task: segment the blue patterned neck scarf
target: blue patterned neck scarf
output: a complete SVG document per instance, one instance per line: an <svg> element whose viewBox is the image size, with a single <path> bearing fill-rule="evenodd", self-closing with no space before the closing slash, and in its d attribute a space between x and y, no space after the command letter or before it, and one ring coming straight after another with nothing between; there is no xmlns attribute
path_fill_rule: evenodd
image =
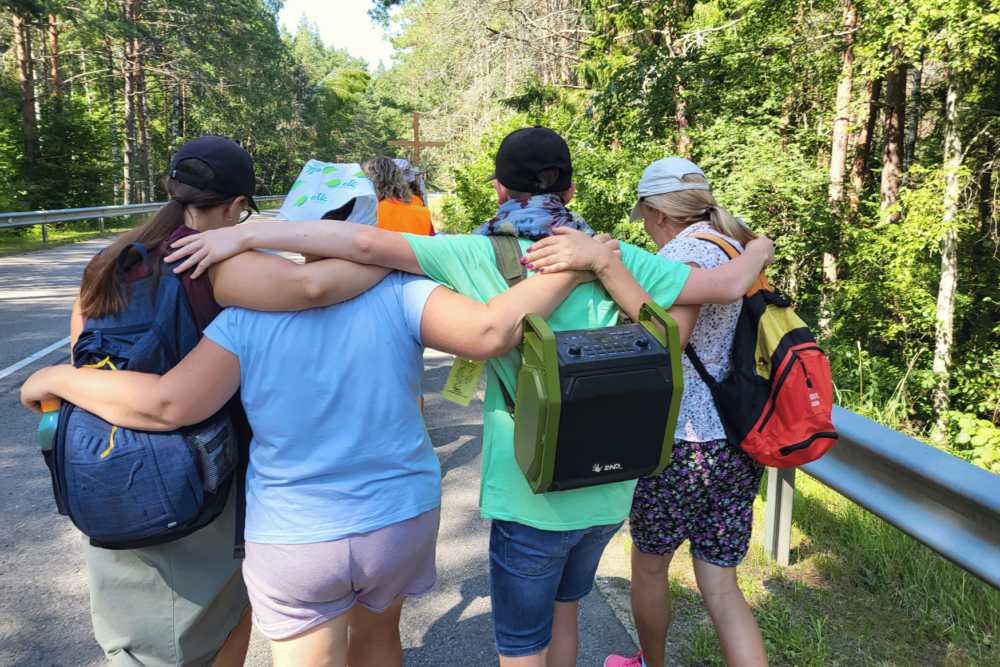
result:
<svg viewBox="0 0 1000 667"><path fill-rule="evenodd" d="M579 215L568 210L560 197L554 194L542 194L523 199L511 200L501 205L495 217L475 230L472 234L493 236L504 235L523 237L535 241L552 235L552 228L564 226L583 231L592 236L596 234Z"/></svg>

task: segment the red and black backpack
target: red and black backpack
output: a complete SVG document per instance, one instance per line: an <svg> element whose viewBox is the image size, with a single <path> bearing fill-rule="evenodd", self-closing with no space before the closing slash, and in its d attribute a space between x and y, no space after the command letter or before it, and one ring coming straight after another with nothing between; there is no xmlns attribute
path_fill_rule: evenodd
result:
<svg viewBox="0 0 1000 667"><path fill-rule="evenodd" d="M710 390L729 442L737 444L754 460L771 467L782 468L795 467L817 460L832 447L838 437L832 422L833 391L831 371L826 355L819 347L807 325L794 313L789 299L772 290L765 276L763 272L745 297L733 340L730 376L718 382L709 374L690 344L684 352ZM732 259L740 253L723 239L706 233L691 236L715 244Z"/></svg>

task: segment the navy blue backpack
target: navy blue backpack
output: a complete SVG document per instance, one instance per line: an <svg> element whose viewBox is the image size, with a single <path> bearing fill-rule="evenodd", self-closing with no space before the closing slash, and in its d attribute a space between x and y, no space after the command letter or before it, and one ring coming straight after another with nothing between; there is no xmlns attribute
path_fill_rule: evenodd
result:
<svg viewBox="0 0 1000 667"><path fill-rule="evenodd" d="M146 432L120 428L64 401L53 443L50 468L58 507L98 548L131 549L166 543L189 534L213 521L225 508L234 475L242 482L240 440L234 420L226 407L200 424L169 432ZM142 245L132 243L122 251L116 268L123 276L129 256L135 249L147 267L147 277L126 284L126 305L118 314L88 320L73 349L75 366L165 374L197 345L201 335L181 280L165 262L158 267ZM237 513L236 557L242 557L242 510Z"/></svg>

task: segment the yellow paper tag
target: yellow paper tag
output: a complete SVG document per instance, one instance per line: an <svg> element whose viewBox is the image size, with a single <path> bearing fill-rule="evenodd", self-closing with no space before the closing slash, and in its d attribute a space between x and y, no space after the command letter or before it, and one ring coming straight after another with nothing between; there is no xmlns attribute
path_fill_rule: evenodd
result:
<svg viewBox="0 0 1000 667"><path fill-rule="evenodd" d="M468 406L478 384L479 379L485 365L486 361L474 361L457 357L446 381L442 396L446 399L462 406Z"/></svg>

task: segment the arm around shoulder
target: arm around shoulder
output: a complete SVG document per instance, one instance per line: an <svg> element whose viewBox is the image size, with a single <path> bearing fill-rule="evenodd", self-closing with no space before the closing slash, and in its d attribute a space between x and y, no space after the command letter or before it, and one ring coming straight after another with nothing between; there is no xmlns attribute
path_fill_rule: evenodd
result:
<svg viewBox="0 0 1000 667"><path fill-rule="evenodd" d="M736 302L750 290L760 273L774 258L773 245L767 237L762 236L747 244L744 253L719 267L711 270L692 268L687 280L675 303L683 305L709 303L727 304Z"/></svg>
<svg viewBox="0 0 1000 667"><path fill-rule="evenodd" d="M111 423L122 427L154 431L166 431L200 422L217 412L240 387L240 371L238 357L204 337L193 351L168 373L162 376L128 371L113 371L59 366L42 369L31 376L22 387L21 398L24 405L37 411L37 405L42 399L56 397L66 400Z"/></svg>
<svg viewBox="0 0 1000 667"><path fill-rule="evenodd" d="M331 305L351 299L366 291L383 279L391 270L382 267L357 264L339 259L328 259L301 265L281 257L249 250L210 268L210 275L216 300L223 307L236 306L258 311L295 311Z"/></svg>

